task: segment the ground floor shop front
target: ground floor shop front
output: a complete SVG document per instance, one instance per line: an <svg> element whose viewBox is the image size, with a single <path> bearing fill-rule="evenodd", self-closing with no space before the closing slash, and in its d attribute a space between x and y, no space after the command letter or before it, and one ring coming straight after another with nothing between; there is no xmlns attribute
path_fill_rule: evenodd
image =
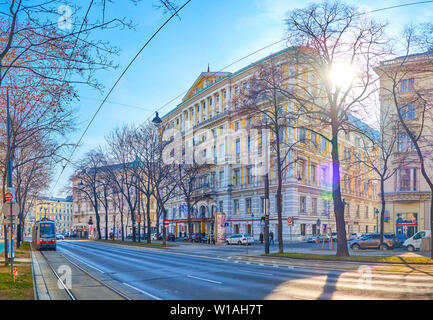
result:
<svg viewBox="0 0 433 320"><path fill-rule="evenodd" d="M415 194L401 195L398 199L394 194L387 197L384 221L384 229L386 233L391 233L395 234L402 239L411 237L420 230L430 229L430 205L431 203L427 196L420 193Z"/></svg>

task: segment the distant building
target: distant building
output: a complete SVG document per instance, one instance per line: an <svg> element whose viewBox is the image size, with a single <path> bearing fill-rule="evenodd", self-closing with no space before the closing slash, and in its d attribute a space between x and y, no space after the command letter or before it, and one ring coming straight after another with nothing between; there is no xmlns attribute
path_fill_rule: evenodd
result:
<svg viewBox="0 0 433 320"><path fill-rule="evenodd" d="M73 221L72 208L73 210L73 200L71 196L64 198L42 197L38 198L32 212L31 211L31 216L37 221L46 218L55 221L56 225L56 230L63 234L71 232Z"/></svg>
<svg viewBox="0 0 433 320"><path fill-rule="evenodd" d="M272 58L285 74L299 68L289 62L290 48L276 53L233 73L219 72L205 72L201 73L181 102L161 119L168 128L179 130L185 142L185 149L195 146L206 161L212 165L195 180L199 187L193 198L200 198L192 210L192 232L208 232L214 231L216 212L225 214L225 226L227 234L242 233L250 233L257 239L263 230L264 202L264 179L254 174L256 165L239 161L244 157L254 162L258 150L259 157L266 146L262 142L265 135L260 133L258 138L254 140L250 135L256 124L260 122L260 114L248 115L237 112L234 102L241 88L248 86L248 80L255 70L255 66ZM336 230L335 216L333 211L331 145L321 136L303 128L284 128L280 135L284 141L301 141L289 156L292 160L296 157L300 160L288 168L283 178L282 197L283 239L303 240L308 236ZM373 232L377 229L378 187L377 178L358 165L343 165L353 163L354 153L361 150L361 138L359 134L352 132L339 137L339 149L342 166L341 171L341 192L346 204L345 212L346 230L349 234L353 232ZM168 231L177 234L188 232L186 200L180 195L166 203L169 223ZM277 184L276 169L272 161L269 174L270 186L270 229L274 234L274 239L278 238L276 195ZM294 101L287 101L284 105L284 112L292 112L295 107ZM355 125L367 126L352 116ZM293 217L294 225L289 227L287 217ZM326 136L330 136L329 130L321 133Z"/></svg>
<svg viewBox="0 0 433 320"><path fill-rule="evenodd" d="M74 200L73 207L73 231L77 233L79 238L97 237L96 224L96 216L94 208L91 202L86 194L80 190L80 184L82 180L79 175L71 177L73 188L73 196ZM131 217L128 205L120 192L114 192L117 187L112 187L108 193L108 217L107 221L108 229L108 234L113 233L116 238L121 238L121 216L120 211L123 211L123 224L125 237L133 232ZM140 217L140 235L147 233L147 221L145 221L145 213L146 199L143 195L140 203L141 207L137 206L136 217ZM106 178L102 176L108 172L115 174L123 170L120 164L111 165L94 168L87 168L86 170L96 170L97 174L101 176L101 180ZM100 224L101 236L105 238L106 222L105 206L98 200L98 211L100 218ZM154 197L150 198L150 218L151 232L156 232L156 201ZM138 229L138 218L135 225ZM100 188L97 192L103 192ZM135 190L131 192L134 194Z"/></svg>
<svg viewBox="0 0 433 320"><path fill-rule="evenodd" d="M418 143L425 156L424 161L427 173L432 177L433 160L431 156L433 124L431 116L431 94L433 86L432 65L432 53L422 53L414 54L382 62L376 71L380 76L380 97L381 113L391 115L397 120L396 100L401 115L406 125L415 135L419 134L421 126L423 131ZM397 170L393 177L385 181L385 196L386 206L384 227L386 232L394 233L402 237L410 237L418 231L431 228L430 221L431 191L421 172L421 165L415 148L403 127L399 127L397 141L391 161L392 166L390 170ZM424 101L427 101L427 114L423 119L422 112L425 105ZM389 133L394 128L386 126ZM396 92L395 99L391 92Z"/></svg>

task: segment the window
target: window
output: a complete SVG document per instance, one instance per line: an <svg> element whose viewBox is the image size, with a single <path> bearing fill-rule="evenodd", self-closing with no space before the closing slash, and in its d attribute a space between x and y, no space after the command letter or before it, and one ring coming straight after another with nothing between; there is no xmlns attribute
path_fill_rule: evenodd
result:
<svg viewBox="0 0 433 320"><path fill-rule="evenodd" d="M252 117L249 117L248 120L248 124L251 128L252 124Z"/></svg>
<svg viewBox="0 0 433 320"><path fill-rule="evenodd" d="M234 172L234 184L235 186L239 186L240 184L240 169L235 169Z"/></svg>
<svg viewBox="0 0 433 320"><path fill-rule="evenodd" d="M317 198L312 198L312 213L317 213Z"/></svg>
<svg viewBox="0 0 433 320"><path fill-rule="evenodd" d="M225 171L220 171L219 174L219 187L222 187L223 186L224 172Z"/></svg>
<svg viewBox="0 0 433 320"><path fill-rule="evenodd" d="M252 203L251 198L246 198L246 212L247 214L251 214L252 212L252 205L251 205Z"/></svg>
<svg viewBox="0 0 433 320"><path fill-rule="evenodd" d="M305 143L306 135L305 128L299 128L299 140L300 142Z"/></svg>
<svg viewBox="0 0 433 320"><path fill-rule="evenodd" d="M314 147L317 148L317 134L313 132L311 134L311 142Z"/></svg>
<svg viewBox="0 0 433 320"><path fill-rule="evenodd" d="M358 203L356 211L356 217L359 218L360 216L360 206Z"/></svg>
<svg viewBox="0 0 433 320"><path fill-rule="evenodd" d="M417 190L417 169L415 168L413 168L413 190Z"/></svg>
<svg viewBox="0 0 433 320"><path fill-rule="evenodd" d="M315 164L311 164L311 170L310 168L311 174L311 180L314 184L316 181L316 174L317 166Z"/></svg>
<svg viewBox="0 0 433 320"><path fill-rule="evenodd" d="M235 215L239 213L239 200L237 199L236 198L233 202L233 212Z"/></svg>
<svg viewBox="0 0 433 320"><path fill-rule="evenodd" d="M321 184L326 186L328 183L328 178L327 180L328 172L328 168L326 166L322 166L321 169L321 173L320 180Z"/></svg>
<svg viewBox="0 0 433 320"><path fill-rule="evenodd" d="M240 124L239 120L238 122L237 120L235 123L235 129L236 131L239 130Z"/></svg>
<svg viewBox="0 0 433 320"><path fill-rule="evenodd" d="M220 144L219 149L220 147L220 158L224 158L224 144Z"/></svg>
<svg viewBox="0 0 433 320"><path fill-rule="evenodd" d="M410 169L401 169L400 172L400 189L401 191L405 191L410 190Z"/></svg>
<svg viewBox="0 0 433 320"><path fill-rule="evenodd" d="M301 236L305 236L306 232L306 225L305 224L301 224Z"/></svg>
<svg viewBox="0 0 433 320"><path fill-rule="evenodd" d="M407 135L404 133L399 133L398 136L398 145L397 147L399 152L406 152L407 150Z"/></svg>
<svg viewBox="0 0 433 320"><path fill-rule="evenodd" d="M326 152L326 141L324 137L321 137L321 148L323 152Z"/></svg>
<svg viewBox="0 0 433 320"><path fill-rule="evenodd" d="M305 160L301 159L299 162L298 172L299 178L300 176L302 180L305 181Z"/></svg>
<svg viewBox="0 0 433 320"><path fill-rule="evenodd" d="M265 205L265 199L266 198L262 197L260 199L260 211L263 215L265 212L264 213L265 207L264 207Z"/></svg>
<svg viewBox="0 0 433 320"><path fill-rule="evenodd" d="M410 79L404 79L400 81L400 91L402 92L406 92L413 91L414 89L414 79L412 78Z"/></svg>
<svg viewBox="0 0 433 320"><path fill-rule="evenodd" d="M236 155L238 156L240 153L240 139L236 139Z"/></svg>
<svg viewBox="0 0 433 320"><path fill-rule="evenodd" d="M223 201L219 201L219 212L223 212Z"/></svg>
<svg viewBox="0 0 433 320"><path fill-rule="evenodd" d="M368 205L366 205L365 210L365 217L363 218L368 219L369 217L369 209Z"/></svg>
<svg viewBox="0 0 433 320"><path fill-rule="evenodd" d="M305 196L301 196L300 199L300 212L305 212L306 210L306 198Z"/></svg>
<svg viewBox="0 0 433 320"><path fill-rule="evenodd" d="M252 168L253 167L247 167L246 169L247 173L246 171L247 175L247 184L251 184L253 183Z"/></svg>
<svg viewBox="0 0 433 320"><path fill-rule="evenodd" d="M251 138L249 135L247 138L247 145L248 151L251 151Z"/></svg>
<svg viewBox="0 0 433 320"><path fill-rule="evenodd" d="M409 104L408 107L407 115L407 119L415 119L415 105L413 104Z"/></svg>

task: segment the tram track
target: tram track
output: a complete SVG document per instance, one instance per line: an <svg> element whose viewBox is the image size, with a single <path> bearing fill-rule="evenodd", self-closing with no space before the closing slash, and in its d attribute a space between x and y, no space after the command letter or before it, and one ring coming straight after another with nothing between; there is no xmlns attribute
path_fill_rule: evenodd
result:
<svg viewBox="0 0 433 320"><path fill-rule="evenodd" d="M61 253L59 253L63 258L67 260L70 264L101 285L122 298L122 299L127 300L134 300L130 296L107 284L97 278L91 274L86 270ZM39 251L50 269L58 280L59 284L60 283L70 299L73 300L78 300L73 292L73 290L69 288L62 278L57 272L55 268L43 251Z"/></svg>

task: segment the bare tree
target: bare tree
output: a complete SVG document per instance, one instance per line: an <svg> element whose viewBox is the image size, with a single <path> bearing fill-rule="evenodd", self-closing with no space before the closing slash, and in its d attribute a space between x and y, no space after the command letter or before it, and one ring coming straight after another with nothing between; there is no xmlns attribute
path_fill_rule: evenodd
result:
<svg viewBox="0 0 433 320"><path fill-rule="evenodd" d="M123 126L112 131L107 138L108 152L111 157L111 162L115 163L116 169L113 175L116 176L112 181L117 185L117 189L122 195L124 200L127 204L131 218L132 230L132 238L135 243L136 239L136 212L139 200L137 192L139 166L140 162L134 155L133 143L135 128L127 126Z"/></svg>
<svg viewBox="0 0 433 320"><path fill-rule="evenodd" d="M361 137L363 137L360 152L355 152L353 161L349 160L346 166L350 166L357 163L364 165L367 170L375 174L378 178L380 186L381 207L380 218L380 248L384 248L383 240L384 236L384 218L386 209L385 192L385 184L390 178L394 176L399 169L405 165L405 160L396 163L393 159L398 140L398 134L399 128L398 121L394 115L383 110L378 112L379 116L378 122L378 131L367 127L353 128L352 131L359 131Z"/></svg>
<svg viewBox="0 0 433 320"><path fill-rule="evenodd" d="M297 81L289 84L288 91L299 109L310 122L310 127L314 127L327 134L321 134L331 145L331 154L333 166L332 191L338 238L337 256L349 256L346 235L344 213L344 203L342 202L340 180L339 133L348 129L349 114L358 114L365 111L366 104L378 88L374 86L377 79L373 72L373 68L384 55L381 43L385 25L373 20L354 7L337 2L326 2L318 4L313 4L303 9L296 9L289 12L286 21L288 42L293 46L294 57L293 64L297 64L299 69L295 70Z"/></svg>
<svg viewBox="0 0 433 320"><path fill-rule="evenodd" d="M288 107L290 95L287 91L288 82L293 80L288 72L284 72L282 59L275 59L272 57L267 61L257 66L255 71L243 88L235 87L239 93L234 99L235 112L246 115L252 121L253 116L258 118L252 126L261 130L268 129L272 135L271 144L271 159L268 161L276 165L277 190L276 191L278 224L278 235L279 253L283 253L283 239L282 200L283 184L287 169L297 162L298 158L294 153L296 145L301 141L288 137L287 128L296 126L298 115L296 111L292 110ZM302 142L306 143L305 138Z"/></svg>
<svg viewBox="0 0 433 320"><path fill-rule="evenodd" d="M96 150L93 150L88 152L80 162L80 164L75 171L74 178L80 179L80 183L73 186L73 191L83 195L89 202L92 206L95 213L96 221L96 227L98 239L101 239L100 220L99 207L100 197L99 193L101 189L100 168L106 166L106 163L102 154Z"/></svg>
<svg viewBox="0 0 433 320"><path fill-rule="evenodd" d="M394 56L400 53L398 57L384 62L376 69L383 82L381 88L383 92L382 100L384 112L391 112L396 115L399 123L398 141L394 156L398 162L404 161L418 166L430 190L429 198L431 202L433 191L433 185L431 164L433 160L433 100L431 84L433 73L433 57L432 53L433 43L432 32L433 24L429 23L410 26L406 27L401 37L401 41L394 46ZM433 229L433 205L430 205L430 225ZM430 250L433 258L433 237L431 237Z"/></svg>

